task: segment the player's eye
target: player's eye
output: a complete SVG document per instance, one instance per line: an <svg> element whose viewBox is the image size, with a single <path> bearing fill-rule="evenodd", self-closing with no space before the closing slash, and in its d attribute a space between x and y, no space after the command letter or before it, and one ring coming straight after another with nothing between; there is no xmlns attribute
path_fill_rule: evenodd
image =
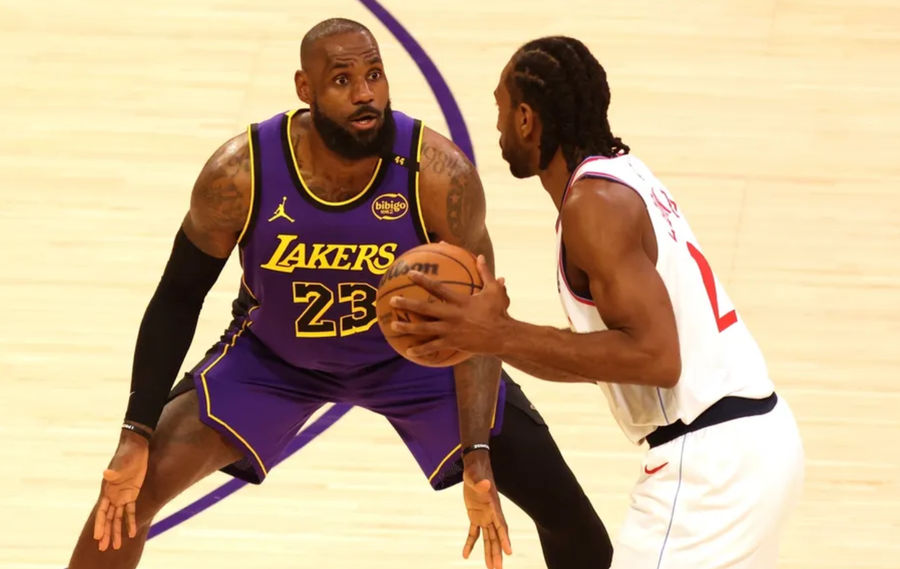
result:
<svg viewBox="0 0 900 569"><path fill-rule="evenodd" d="M369 76L369 80L371 81L375 81L379 79L383 76L382 72L379 70L374 70L370 72Z"/></svg>
<svg viewBox="0 0 900 569"><path fill-rule="evenodd" d="M338 85L343 86L345 86L349 84L349 80L347 76L345 75L340 75L334 78L334 82Z"/></svg>

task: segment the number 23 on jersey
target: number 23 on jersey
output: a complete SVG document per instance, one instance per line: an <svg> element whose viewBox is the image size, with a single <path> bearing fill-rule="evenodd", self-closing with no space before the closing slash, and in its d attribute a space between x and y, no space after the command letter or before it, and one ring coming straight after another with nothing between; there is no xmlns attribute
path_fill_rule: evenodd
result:
<svg viewBox="0 0 900 569"><path fill-rule="evenodd" d="M376 323L375 301L378 289L368 283L354 282L339 283L336 300L346 313L340 317L339 321L323 318L335 302L335 292L323 283L315 282L292 282L294 304L304 305L305 309L295 321L295 336L302 338L316 338L342 336L347 336L367 331Z"/></svg>

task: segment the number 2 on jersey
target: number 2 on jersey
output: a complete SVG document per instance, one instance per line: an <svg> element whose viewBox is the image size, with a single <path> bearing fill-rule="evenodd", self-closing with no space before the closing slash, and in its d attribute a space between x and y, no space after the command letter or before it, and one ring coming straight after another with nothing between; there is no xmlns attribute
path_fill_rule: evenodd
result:
<svg viewBox="0 0 900 569"><path fill-rule="evenodd" d="M688 242L687 247L690 254L697 264L711 305L718 329L720 333L737 322L736 310L732 310L720 316L715 279L710 266L708 262L701 252L692 244Z"/></svg>
<svg viewBox="0 0 900 569"><path fill-rule="evenodd" d="M338 335L338 324L333 320L322 318L334 303L334 291L322 283L314 282L293 282L293 301L298 304L305 304L306 307L295 322L295 336L303 338L346 336L366 331L372 327L376 320L375 300L378 289L367 283L340 283L338 291L338 303L349 304L350 313L341 317Z"/></svg>

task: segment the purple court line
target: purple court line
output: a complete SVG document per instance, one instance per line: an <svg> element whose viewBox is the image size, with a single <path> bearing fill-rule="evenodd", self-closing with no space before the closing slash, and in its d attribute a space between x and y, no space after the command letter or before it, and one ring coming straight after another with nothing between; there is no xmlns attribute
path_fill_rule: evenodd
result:
<svg viewBox="0 0 900 569"><path fill-rule="evenodd" d="M475 165L474 151L466 124L459 107L446 81L432 60L418 42L395 17L388 12L377 0L358 0L366 7L386 26L406 50L417 65L431 88L444 116L449 129L450 138Z"/></svg>
<svg viewBox="0 0 900 569"><path fill-rule="evenodd" d="M432 90L448 125L451 139L475 164L475 157L469 133L459 107L446 82L434 63L421 46L399 21L375 0L360 0L389 30L407 51L419 68ZM180 510L152 525L148 534L148 540L155 537L202 512L246 485L244 481L234 478ZM298 451L331 426L353 407L343 404L336 404L308 427L299 433L291 442L275 464L279 463Z"/></svg>
<svg viewBox="0 0 900 569"><path fill-rule="evenodd" d="M152 525L148 533L148 540L195 516L241 488L249 483L240 479L234 478L180 510ZM284 450L280 458L271 465L270 469L302 448L327 429L350 410L352 406L345 404L336 404L307 428L299 432Z"/></svg>

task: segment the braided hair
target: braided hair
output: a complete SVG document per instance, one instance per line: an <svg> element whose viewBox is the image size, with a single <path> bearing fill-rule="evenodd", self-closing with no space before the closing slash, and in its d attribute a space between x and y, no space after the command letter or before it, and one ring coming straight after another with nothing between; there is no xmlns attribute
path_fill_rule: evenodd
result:
<svg viewBox="0 0 900 569"><path fill-rule="evenodd" d="M539 38L527 43L516 52L507 85L512 96L513 104L527 103L540 115L543 128L540 143L540 168L544 170L559 147L561 151L571 172L588 156L597 155L612 157L629 152L629 147L611 133L607 113L610 101L610 93L604 69L583 43L576 39L562 36Z"/></svg>

